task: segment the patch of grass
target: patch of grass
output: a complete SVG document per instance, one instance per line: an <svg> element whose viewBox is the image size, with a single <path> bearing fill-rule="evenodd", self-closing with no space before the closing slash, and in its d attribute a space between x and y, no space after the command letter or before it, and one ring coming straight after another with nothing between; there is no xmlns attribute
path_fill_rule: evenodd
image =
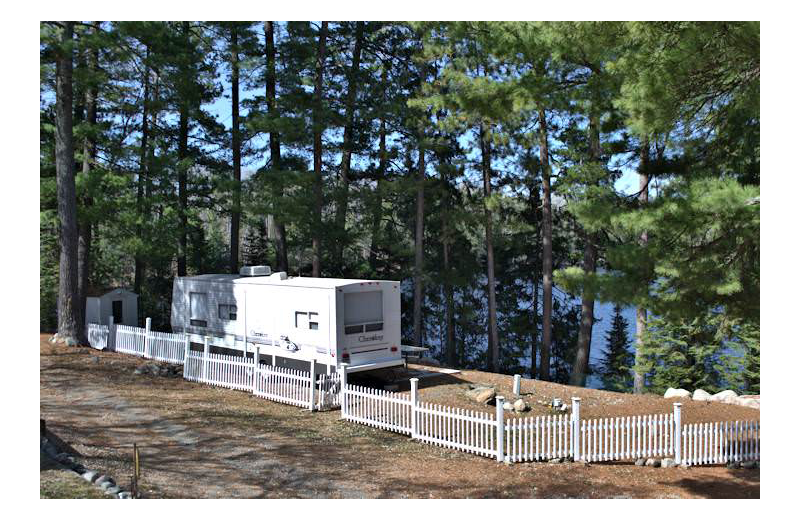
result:
<svg viewBox="0 0 800 520"><path fill-rule="evenodd" d="M40 472L40 498L51 499L106 499L111 497L98 488L85 481L72 471L56 469L44 470Z"/></svg>

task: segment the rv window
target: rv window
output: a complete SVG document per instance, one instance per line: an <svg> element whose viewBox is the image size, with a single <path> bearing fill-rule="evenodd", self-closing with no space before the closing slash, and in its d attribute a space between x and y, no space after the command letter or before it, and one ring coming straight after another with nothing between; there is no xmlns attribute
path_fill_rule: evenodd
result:
<svg viewBox="0 0 800 520"><path fill-rule="evenodd" d="M207 293L191 292L190 295L190 319L195 320L206 320L207 316L208 308Z"/></svg>
<svg viewBox="0 0 800 520"><path fill-rule="evenodd" d="M207 323L205 320L201 320L191 319L190 321L190 325L193 326L203 327L207 327Z"/></svg>
<svg viewBox="0 0 800 520"><path fill-rule="evenodd" d="M351 325L349 326L345 326L345 334L354 334L363 332L365 326L361 325Z"/></svg>
<svg viewBox="0 0 800 520"><path fill-rule="evenodd" d="M379 331L383 329L383 324L382 322L380 323L365 324L365 332L368 332Z"/></svg>
<svg viewBox="0 0 800 520"><path fill-rule="evenodd" d="M352 325L368 323L383 322L383 300L381 291L369 291L367 292L344 293L344 321L345 325Z"/></svg>
<svg viewBox="0 0 800 520"><path fill-rule="evenodd" d="M319 326L318 321L318 313L314 312L310 312L309 315L309 328L312 330L318 330Z"/></svg>
<svg viewBox="0 0 800 520"><path fill-rule="evenodd" d="M301 329L308 329L308 312L301 312L297 311L295 314L295 327Z"/></svg>
<svg viewBox="0 0 800 520"><path fill-rule="evenodd" d="M223 304L219 304L218 309L218 317L223 320L230 321L235 321L237 309L235 305Z"/></svg>

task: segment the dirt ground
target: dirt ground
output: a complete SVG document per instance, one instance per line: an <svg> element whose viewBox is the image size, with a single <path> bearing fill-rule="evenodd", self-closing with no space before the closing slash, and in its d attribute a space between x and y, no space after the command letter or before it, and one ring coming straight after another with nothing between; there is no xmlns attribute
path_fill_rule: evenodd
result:
<svg viewBox="0 0 800 520"><path fill-rule="evenodd" d="M729 470L723 467L663 468L636 467L629 463L562 464L534 463L506 465L490 459L421 444L404 436L342 421L338 411L314 413L254 397L247 393L187 382L182 379L133 374L133 369L146 361L126 355L50 345L45 334L40 335L40 413L49 428L81 454L76 460L91 469L109 474L127 489L132 471L132 446L135 441L141 450L142 476L140 487L145 498L599 498L758 498L760 494L760 470ZM523 392L543 393L560 391L563 399L575 394L583 398L582 416L650 413L651 406L668 413L672 402L655 397L635 397L524 380ZM506 383L504 376L466 372L445 381L426 380L421 391L423 400L460 399L456 387L475 377L497 378L501 385ZM730 419L723 405L714 404L688 413ZM41 469L41 495L45 497L46 469ZM684 410L695 408L695 403L686 403ZM735 412L753 414L747 408Z"/></svg>

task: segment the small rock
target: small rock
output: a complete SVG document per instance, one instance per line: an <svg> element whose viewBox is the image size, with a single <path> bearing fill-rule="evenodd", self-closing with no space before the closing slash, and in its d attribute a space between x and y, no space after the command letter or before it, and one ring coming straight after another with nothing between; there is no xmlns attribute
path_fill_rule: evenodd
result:
<svg viewBox="0 0 800 520"><path fill-rule="evenodd" d="M100 488L105 491L106 490L109 488L113 487L114 485L113 483L108 481L105 481L100 484L99 485Z"/></svg>
<svg viewBox="0 0 800 520"><path fill-rule="evenodd" d="M115 483L114 479L106 475L102 475L96 479L94 483L99 486L107 482L111 485L114 485Z"/></svg>
<svg viewBox="0 0 800 520"><path fill-rule="evenodd" d="M741 464L742 469L756 469L758 464L757 461L746 461Z"/></svg>
<svg viewBox="0 0 800 520"><path fill-rule="evenodd" d="M130 499L132 498L132 494L130 492L126 491L122 491L117 495L119 499Z"/></svg>
<svg viewBox="0 0 800 520"><path fill-rule="evenodd" d="M477 387L473 389L466 392L466 396L472 400L480 404L486 404L492 401L496 397L496 392L494 388L488 387Z"/></svg>
<svg viewBox="0 0 800 520"><path fill-rule="evenodd" d="M513 404L507 401L503 403L503 409L507 411L513 411L514 409L514 408Z"/></svg>
<svg viewBox="0 0 800 520"><path fill-rule="evenodd" d="M144 366L139 366L134 370L134 374L139 375L140 375L144 374L146 370Z"/></svg>
<svg viewBox="0 0 800 520"><path fill-rule="evenodd" d="M646 462L646 459L642 458L640 458L635 461L635 465L638 466L645 466Z"/></svg>
<svg viewBox="0 0 800 520"><path fill-rule="evenodd" d="M731 461L727 463L726 466L729 469L737 469L741 468L741 462Z"/></svg>
<svg viewBox="0 0 800 520"><path fill-rule="evenodd" d="M679 467L682 469L686 470L690 469L690 466L686 463L681 463Z"/></svg>
<svg viewBox="0 0 800 520"><path fill-rule="evenodd" d="M57 461L65 465L69 466L75 463L74 458L67 454L62 452L63 453L58 453L55 458Z"/></svg>
<svg viewBox="0 0 800 520"><path fill-rule="evenodd" d="M120 487L115 486L111 486L105 489L105 494L110 495L116 495L122 491Z"/></svg>
<svg viewBox="0 0 800 520"><path fill-rule="evenodd" d="M660 466L662 467L669 468L674 467L676 466L676 462L671 458L665 458L661 460L661 462Z"/></svg>
<svg viewBox="0 0 800 520"><path fill-rule="evenodd" d="M687 398L691 397L691 393L687 390L683 389L676 389L671 387L667 389L664 395L664 398Z"/></svg>
<svg viewBox="0 0 800 520"><path fill-rule="evenodd" d="M513 407L515 411L519 412L523 412L528 410L529 408L528 404L522 399L518 399L513 403Z"/></svg>
<svg viewBox="0 0 800 520"><path fill-rule="evenodd" d="M711 400L711 395L707 392L702 389L696 389L692 395L692 399L694 400L701 401L707 401Z"/></svg>
<svg viewBox="0 0 800 520"><path fill-rule="evenodd" d="M660 460L652 458L648 458L645 463L645 466L652 467L659 467L660 465Z"/></svg>
<svg viewBox="0 0 800 520"><path fill-rule="evenodd" d="M549 463L554 464L561 463L563 462L561 458L554 458L549 460Z"/></svg>
<svg viewBox="0 0 800 520"><path fill-rule="evenodd" d="M101 359L97 356L91 356L89 361L94 364L99 364L100 360Z"/></svg>
<svg viewBox="0 0 800 520"><path fill-rule="evenodd" d="M93 483L97 480L98 476L98 473L93 471L87 471L81 475L82 478L88 482Z"/></svg>

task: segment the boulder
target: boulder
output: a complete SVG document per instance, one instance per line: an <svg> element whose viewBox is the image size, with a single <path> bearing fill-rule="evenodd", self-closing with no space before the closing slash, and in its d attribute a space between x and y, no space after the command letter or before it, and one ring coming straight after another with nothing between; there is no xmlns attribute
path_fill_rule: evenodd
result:
<svg viewBox="0 0 800 520"><path fill-rule="evenodd" d="M494 388L490 387L477 387L467 391L466 396L472 400L480 404L487 404L491 402L496 397L496 392Z"/></svg>
<svg viewBox="0 0 800 520"><path fill-rule="evenodd" d="M113 482L105 481L98 485L104 491L114 486Z"/></svg>
<svg viewBox="0 0 800 520"><path fill-rule="evenodd" d="M640 458L635 461L635 465L638 466L645 466L646 462L646 459L642 458Z"/></svg>
<svg viewBox="0 0 800 520"><path fill-rule="evenodd" d="M119 499L131 499L132 497L131 493L127 491L122 491L117 495Z"/></svg>
<svg viewBox="0 0 800 520"><path fill-rule="evenodd" d="M715 394L711 397L711 401L720 402L731 404L735 404L738 396L735 391L731 390L725 390Z"/></svg>
<svg viewBox="0 0 800 520"><path fill-rule="evenodd" d="M734 404L742 406L751 407L751 408L760 409L760 400L747 397L737 397Z"/></svg>
<svg viewBox="0 0 800 520"><path fill-rule="evenodd" d="M677 466L676 465L676 463L674 459L670 458L665 458L661 460L661 467L669 468Z"/></svg>
<svg viewBox="0 0 800 520"><path fill-rule="evenodd" d="M664 395L664 398L687 398L691 397L691 393L687 390L683 389L676 389L671 387L667 389Z"/></svg>
<svg viewBox="0 0 800 520"><path fill-rule="evenodd" d="M98 474L96 472L92 471L87 471L81 475L82 478L88 482L92 483L98 478Z"/></svg>
<svg viewBox="0 0 800 520"><path fill-rule="evenodd" d="M110 495L117 495L123 490L117 486L112 486L105 489L105 494Z"/></svg>
<svg viewBox="0 0 800 520"><path fill-rule="evenodd" d="M514 409L513 403L507 401L503 403L503 409L507 411L513 411Z"/></svg>
<svg viewBox="0 0 800 520"><path fill-rule="evenodd" d="M727 463L726 466L729 469L739 469L741 466L741 462L731 461Z"/></svg>
<svg viewBox="0 0 800 520"><path fill-rule="evenodd" d="M529 407L526 402L522 399L518 399L513 403L513 407L516 412L523 412L529 409Z"/></svg>
<svg viewBox="0 0 800 520"><path fill-rule="evenodd" d="M652 467L659 467L660 465L660 460L653 458L648 458L645 463L645 466Z"/></svg>
<svg viewBox="0 0 800 520"><path fill-rule="evenodd" d="M702 389L696 389L692 395L692 399L694 400L701 401L707 401L711 400L711 395L707 392Z"/></svg>

